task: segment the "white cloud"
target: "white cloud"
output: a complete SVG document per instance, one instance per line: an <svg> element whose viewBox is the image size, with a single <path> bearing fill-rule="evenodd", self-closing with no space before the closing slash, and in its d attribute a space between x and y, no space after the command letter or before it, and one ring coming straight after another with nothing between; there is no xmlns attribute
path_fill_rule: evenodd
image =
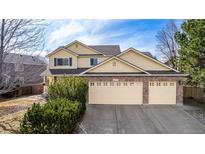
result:
<svg viewBox="0 0 205 154"><path fill-rule="evenodd" d="M48 42L50 44L56 41L60 42L69 37L73 37L84 34L91 34L95 33L101 29L106 25L106 24L111 23L106 20L69 20L64 24L59 27L58 27L50 34Z"/></svg>
<svg viewBox="0 0 205 154"><path fill-rule="evenodd" d="M31 54L34 56L38 56L45 57L48 53L48 52L44 50L45 51L36 51Z"/></svg>
<svg viewBox="0 0 205 154"><path fill-rule="evenodd" d="M70 36L71 35L82 32L84 29L85 31L85 27L80 23L74 20L71 20L69 23L64 25L58 29L57 29L51 33L51 35L49 37L49 43L53 43L56 39L57 40L63 39Z"/></svg>
<svg viewBox="0 0 205 154"><path fill-rule="evenodd" d="M118 28L120 24L120 23L125 21L117 20L68 20L60 21L58 20L53 22L57 25L49 35L48 38L47 48L51 49L52 50L57 47L63 45L65 45L69 43L74 40L78 40L84 43L89 45L104 44L119 44L121 48L122 51L130 47L133 47L139 50L144 51L148 51L154 54L155 45L153 41L153 37L155 37L155 33L148 31L142 31L138 30L138 27L134 28L126 25L117 29L115 26L116 24Z"/></svg>

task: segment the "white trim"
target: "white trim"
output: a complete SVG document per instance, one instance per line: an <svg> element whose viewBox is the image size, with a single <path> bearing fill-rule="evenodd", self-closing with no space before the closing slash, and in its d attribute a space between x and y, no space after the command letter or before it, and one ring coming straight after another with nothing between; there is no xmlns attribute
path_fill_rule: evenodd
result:
<svg viewBox="0 0 205 154"><path fill-rule="evenodd" d="M78 54L74 52L69 49L63 48L65 47L61 47L57 49L45 56L48 57L49 57L58 52L61 50L64 50L69 53L77 57L78 56L80 56Z"/></svg>
<svg viewBox="0 0 205 154"><path fill-rule="evenodd" d="M116 59L132 67L145 73L149 75L151 75L151 74L140 68L134 65L129 63L124 60L114 56L110 58L109 58L106 60L91 68L86 70L87 71L85 71L81 73L80 74L80 75L85 74L85 73L90 71L98 67L99 67L104 64L114 59Z"/></svg>
<svg viewBox="0 0 205 154"><path fill-rule="evenodd" d="M54 75L50 74L45 76L146 76L153 77L151 76L157 77L157 76L172 77L186 77L189 75L187 74L150 74L152 75L144 74L111 74L113 73L107 74L103 74L104 73L100 74L58 74Z"/></svg>
<svg viewBox="0 0 205 154"><path fill-rule="evenodd" d="M176 72L180 72L179 71L168 66L157 60L155 60L155 59L148 56L144 54L132 47L129 48L117 55L117 57L118 57L132 50L133 51L151 60L163 66L172 70Z"/></svg>
<svg viewBox="0 0 205 154"><path fill-rule="evenodd" d="M66 48L76 43L77 43L95 52L103 55L106 56L106 55L101 52L96 50L92 48L91 48L85 44L77 40L74 41L65 46Z"/></svg>

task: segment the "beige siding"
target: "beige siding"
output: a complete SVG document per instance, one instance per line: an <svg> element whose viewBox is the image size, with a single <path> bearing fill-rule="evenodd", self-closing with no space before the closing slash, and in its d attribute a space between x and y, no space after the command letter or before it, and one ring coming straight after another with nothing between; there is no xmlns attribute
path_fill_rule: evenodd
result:
<svg viewBox="0 0 205 154"><path fill-rule="evenodd" d="M67 69L71 68L72 69L77 68L77 57L74 55L62 49L62 50L59 51L49 57L49 68L54 69L54 68L57 69L64 69L68 68ZM72 57L72 66L54 66L54 58L70 58L68 57Z"/></svg>
<svg viewBox="0 0 205 154"><path fill-rule="evenodd" d="M118 60L114 59L113 59L98 67L97 67L94 69L88 72L140 72L140 71L130 66L129 65L122 62ZM116 65L114 67L113 64L115 61Z"/></svg>
<svg viewBox="0 0 205 154"><path fill-rule="evenodd" d="M81 68L86 68L91 67L90 64L90 58L92 57L78 57L78 67ZM98 59L98 63L99 63L107 59L108 58L110 57L104 57L100 56L102 57L95 57Z"/></svg>
<svg viewBox="0 0 205 154"><path fill-rule="evenodd" d="M168 82L163 82L157 81L159 82L149 82L149 104L176 104L176 82L172 82L166 81Z"/></svg>
<svg viewBox="0 0 205 154"><path fill-rule="evenodd" d="M95 85L91 85L92 82L90 82L89 85L89 103L92 104L142 104L143 100L142 93L142 82L93 82L94 84ZM109 84L111 83L115 84L112 86ZM102 85L96 85L100 83ZM107 85L105 86L104 84L106 83ZM128 84L126 85L124 85L124 83Z"/></svg>
<svg viewBox="0 0 205 154"><path fill-rule="evenodd" d="M51 84L54 83L54 76L49 76L47 77L48 83L49 86Z"/></svg>
<svg viewBox="0 0 205 154"><path fill-rule="evenodd" d="M99 54L99 53L82 45L78 43L75 43L70 46L68 47L67 48L73 51L78 54Z"/></svg>
<svg viewBox="0 0 205 154"><path fill-rule="evenodd" d="M167 68L166 67L159 64L141 55L134 51L129 51L126 53L121 55L120 58L121 58L141 68L145 70L169 70L171 69Z"/></svg>

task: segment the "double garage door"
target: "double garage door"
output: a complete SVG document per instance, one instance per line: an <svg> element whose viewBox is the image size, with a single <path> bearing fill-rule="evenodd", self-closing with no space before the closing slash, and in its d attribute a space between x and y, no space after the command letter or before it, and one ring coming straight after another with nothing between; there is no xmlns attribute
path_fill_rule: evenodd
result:
<svg viewBox="0 0 205 154"><path fill-rule="evenodd" d="M112 81L108 82L99 81L97 82L90 82L89 85L89 103L92 104L143 104L143 82L116 82ZM176 82L149 82L148 95L148 103L151 104L176 104Z"/></svg>
<svg viewBox="0 0 205 154"><path fill-rule="evenodd" d="M143 86L142 82L90 82L89 85L89 103L92 104L142 104L143 99L142 96L143 90Z"/></svg>

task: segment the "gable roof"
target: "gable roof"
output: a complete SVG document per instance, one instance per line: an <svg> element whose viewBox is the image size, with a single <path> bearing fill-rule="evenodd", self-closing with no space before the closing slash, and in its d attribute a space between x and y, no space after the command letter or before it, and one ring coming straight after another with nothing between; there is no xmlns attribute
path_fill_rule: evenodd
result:
<svg viewBox="0 0 205 154"><path fill-rule="evenodd" d="M43 57L28 55L13 53L6 53L4 60L4 63L20 63L32 65L47 65L46 61L43 58Z"/></svg>
<svg viewBox="0 0 205 154"><path fill-rule="evenodd" d="M120 48L120 46L118 45L89 45L89 47L101 52L105 55L115 56L116 55L121 53Z"/></svg>
<svg viewBox="0 0 205 154"><path fill-rule="evenodd" d="M179 71L174 69L159 61L154 58L151 57L146 54L143 54L143 52L141 52L132 47L130 48L129 48L126 50L122 52L118 55L116 56L120 56L130 51L134 51L134 52L139 54L150 60L154 61L156 63L160 64L160 65L165 67L176 72L180 72Z"/></svg>
<svg viewBox="0 0 205 154"><path fill-rule="evenodd" d="M67 48L72 45L76 43L77 43L95 52L98 54L103 54L104 55L102 52L98 51L93 48L92 48L85 44L79 41L76 40L72 42L65 46L65 48Z"/></svg>
<svg viewBox="0 0 205 154"><path fill-rule="evenodd" d="M79 74L82 75L94 69L99 67L104 64L114 59L118 60L127 65L131 66L131 67L141 71L144 73L149 74L147 75L151 75L151 74L141 68L130 63L122 59L115 56L114 56L110 58L109 58L106 60L105 60L97 65L91 68L84 71L85 72L83 72Z"/></svg>
<svg viewBox="0 0 205 154"><path fill-rule="evenodd" d="M65 50L67 52L72 54L73 55L78 56L78 54L66 48L63 47L65 46L62 46L58 48L52 52L47 55L46 57L48 57L56 53L61 50Z"/></svg>

